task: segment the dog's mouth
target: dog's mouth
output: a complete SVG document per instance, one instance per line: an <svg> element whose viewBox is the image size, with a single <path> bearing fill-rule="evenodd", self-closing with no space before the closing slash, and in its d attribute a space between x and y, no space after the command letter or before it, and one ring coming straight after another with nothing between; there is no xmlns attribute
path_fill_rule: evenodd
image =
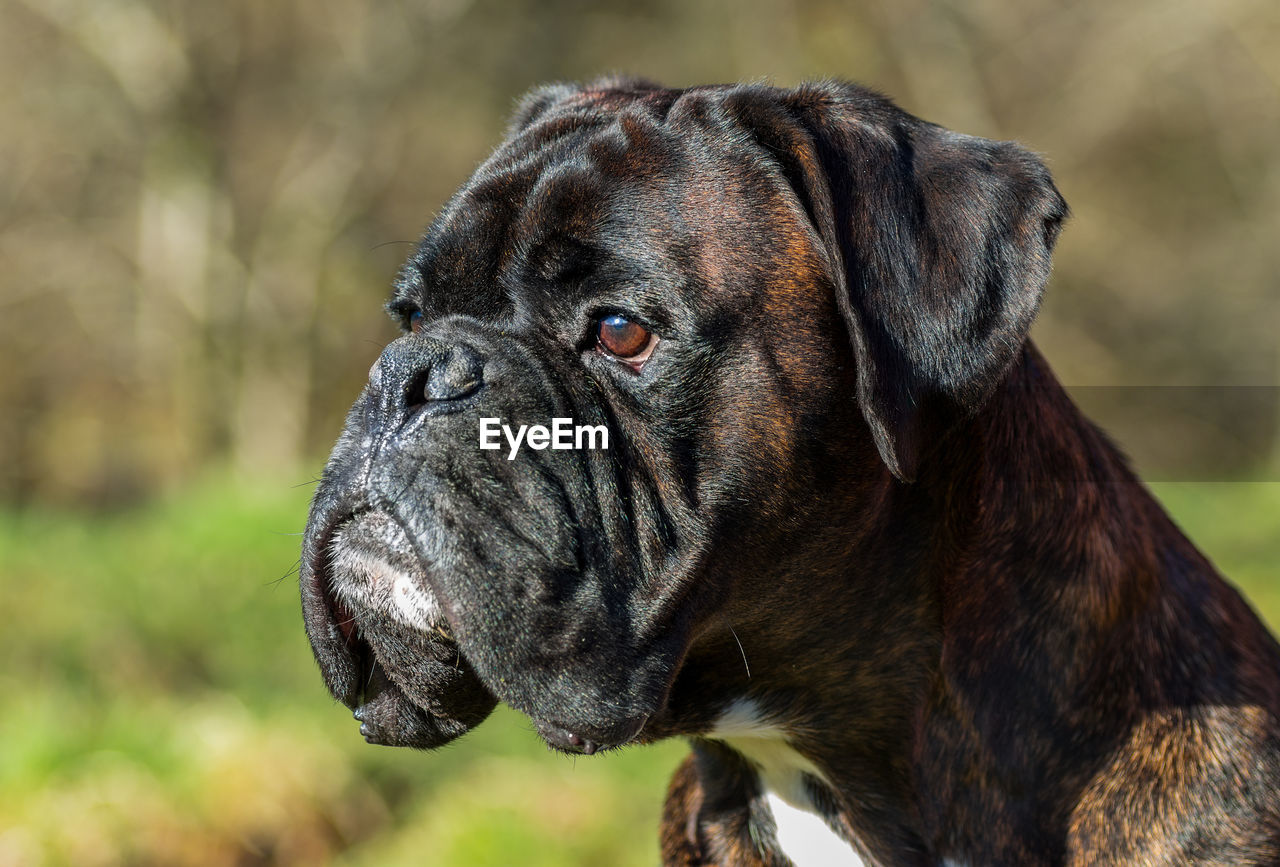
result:
<svg viewBox="0 0 1280 867"><path fill-rule="evenodd" d="M566 753L591 754L619 747L641 738L653 708L635 700L632 707L619 707L614 696L629 697L631 671L615 671L594 660L567 660L589 670L579 685L566 686L565 660L545 652L568 633L581 639L588 652L605 658L617 649L605 638L578 629L575 618L593 615L549 609L556 628L547 639L522 648L476 638L495 618L476 600L436 596L436 588L450 576L433 573L431 564L449 559L435 550L419 551L400 522L384 511L366 509L346 510L321 500L306 531L301 585L305 628L330 693L353 711L364 737L371 743L429 749L443 745L483 722L500 699L528 715L547 746ZM531 671L513 676L501 667L521 650ZM489 612L523 611L515 593L508 609L490 607ZM473 620L452 620L465 610Z"/></svg>
<svg viewBox="0 0 1280 867"><path fill-rule="evenodd" d="M319 533L308 532L301 582L306 629L330 693L354 712L362 734L369 743L426 748L442 746L485 720L497 701L478 679L452 637L449 626L427 585L420 562L401 528L386 513L366 511L323 522Z"/></svg>

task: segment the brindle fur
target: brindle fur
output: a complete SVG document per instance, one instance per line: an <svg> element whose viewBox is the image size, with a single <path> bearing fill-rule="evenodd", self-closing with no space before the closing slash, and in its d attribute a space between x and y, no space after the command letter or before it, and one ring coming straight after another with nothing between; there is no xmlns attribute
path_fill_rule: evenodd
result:
<svg viewBox="0 0 1280 867"><path fill-rule="evenodd" d="M498 698L528 713L551 744L565 748L565 731L584 732L605 746L687 735L694 752L675 775L664 814L661 846L666 865L784 865L755 767L714 735L716 720L744 698L821 774L805 778L814 804L869 863L891 865L1280 864L1280 649L1247 605L1170 521L1106 438L1077 411L1027 337L1066 208L1040 160L1015 145L953 135L856 86L827 82L791 90L743 86L667 90L638 81L540 89L522 103L504 144L448 205L406 267L391 310L422 309L435 335L393 343L335 452L309 526L303 584L308 630L332 691L353 706L378 710L380 741L433 747L477 723ZM420 444L397 445L389 432L405 422L399 396L421 371L422 340L480 344L500 371L510 344L541 366L516 369L517 396L493 387L507 409L571 408L580 420L611 425L609 455L534 454L541 473L477 456L473 425L441 419ZM448 614L447 637L389 638L369 613L336 611L325 590L324 540L342 517L371 507L390 511L418 543L425 580ZM626 379L583 352L580 312L619 307L649 316L664 342L646 377ZM457 659L452 687L417 660ZM356 615L356 633L333 626L344 612ZM359 678L377 675L378 690L363 695Z"/></svg>

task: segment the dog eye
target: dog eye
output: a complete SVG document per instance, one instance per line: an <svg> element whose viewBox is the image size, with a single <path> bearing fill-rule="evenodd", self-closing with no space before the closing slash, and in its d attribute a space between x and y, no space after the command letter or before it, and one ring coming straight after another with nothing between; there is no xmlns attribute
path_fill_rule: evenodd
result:
<svg viewBox="0 0 1280 867"><path fill-rule="evenodd" d="M598 348L603 352L631 365L637 369L647 360L657 342L656 336L639 324L632 321L623 316L614 314L598 320L596 335Z"/></svg>
<svg viewBox="0 0 1280 867"><path fill-rule="evenodd" d="M414 310L409 315L408 320L409 328L412 333L416 333L420 332L424 325L425 319L423 312L420 310Z"/></svg>

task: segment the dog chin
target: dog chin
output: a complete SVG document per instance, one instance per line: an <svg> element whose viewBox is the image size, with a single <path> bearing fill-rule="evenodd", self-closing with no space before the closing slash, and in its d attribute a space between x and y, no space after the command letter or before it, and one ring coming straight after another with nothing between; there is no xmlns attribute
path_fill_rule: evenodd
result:
<svg viewBox="0 0 1280 867"><path fill-rule="evenodd" d="M388 514L363 511L339 523L318 547L315 562L308 564L308 586L317 605L304 605L309 633L331 693L353 710L362 734L370 743L427 748L442 746L485 720L497 701L478 679L455 643L408 536Z"/></svg>
<svg viewBox="0 0 1280 867"><path fill-rule="evenodd" d="M483 721L497 703L494 693L483 684L455 640L442 606L430 587L426 571L407 533L393 517L381 511L362 511L338 523L324 543L320 581L341 653L350 663L327 667L326 677L334 694L352 708L362 733L370 743L427 748L441 746ZM536 701L512 703L527 711L539 734L552 749L587 755L633 742L644 725L648 715L610 719L604 709L581 709L576 722L553 721L542 715Z"/></svg>

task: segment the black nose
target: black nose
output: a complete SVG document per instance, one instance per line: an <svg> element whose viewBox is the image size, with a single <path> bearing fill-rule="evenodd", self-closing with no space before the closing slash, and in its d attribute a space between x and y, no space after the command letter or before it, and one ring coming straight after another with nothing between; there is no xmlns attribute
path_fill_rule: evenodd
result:
<svg viewBox="0 0 1280 867"><path fill-rule="evenodd" d="M370 372L370 386L382 395L385 408L389 411L410 409L427 404L438 410L449 411L458 402L483 388L485 360L474 348L461 344L446 344L439 340L418 335L401 337L388 346Z"/></svg>

